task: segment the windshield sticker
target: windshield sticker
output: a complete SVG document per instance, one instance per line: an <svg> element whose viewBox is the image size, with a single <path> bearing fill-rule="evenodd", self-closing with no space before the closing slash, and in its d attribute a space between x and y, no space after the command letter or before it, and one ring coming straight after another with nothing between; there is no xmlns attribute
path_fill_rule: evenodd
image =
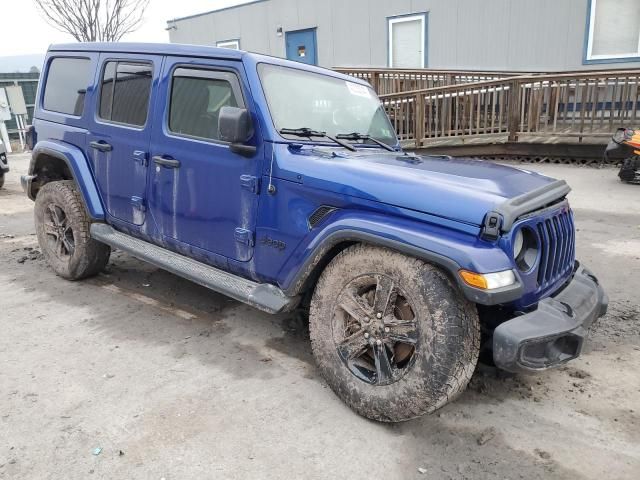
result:
<svg viewBox="0 0 640 480"><path fill-rule="evenodd" d="M354 95L363 97L367 98L371 98L370 90L366 86L346 81L346 84L351 94Z"/></svg>

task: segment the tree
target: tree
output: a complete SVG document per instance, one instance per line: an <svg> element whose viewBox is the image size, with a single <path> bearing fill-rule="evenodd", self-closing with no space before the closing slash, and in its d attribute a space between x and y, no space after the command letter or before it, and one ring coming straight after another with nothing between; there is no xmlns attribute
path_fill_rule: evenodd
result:
<svg viewBox="0 0 640 480"><path fill-rule="evenodd" d="M136 30L142 23L144 12L150 0L34 0L37 8L46 21L56 29L70 34L78 41L82 42L101 41L118 41L126 34Z"/></svg>

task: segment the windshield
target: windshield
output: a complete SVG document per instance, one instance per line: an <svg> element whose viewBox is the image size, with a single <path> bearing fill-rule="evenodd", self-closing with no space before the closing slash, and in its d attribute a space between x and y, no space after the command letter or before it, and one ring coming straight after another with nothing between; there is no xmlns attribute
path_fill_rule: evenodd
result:
<svg viewBox="0 0 640 480"><path fill-rule="evenodd" d="M380 101L372 89L361 84L324 75L291 68L267 64L259 64L259 73L270 111L277 130L288 129L307 128L326 133L331 136L342 134L357 133L370 136L389 145L395 145L397 141L392 127Z"/></svg>

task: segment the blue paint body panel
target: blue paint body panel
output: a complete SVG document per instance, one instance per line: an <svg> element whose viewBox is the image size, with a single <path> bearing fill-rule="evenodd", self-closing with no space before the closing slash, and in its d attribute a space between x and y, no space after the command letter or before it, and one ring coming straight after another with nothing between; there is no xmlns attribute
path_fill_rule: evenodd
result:
<svg viewBox="0 0 640 480"><path fill-rule="evenodd" d="M266 56L213 47L116 43L57 45L49 49L37 102L33 127L39 141L33 154L54 149L64 157L79 185L92 219L105 221L122 232L255 281L275 284L287 292L295 293L303 271L313 264L314 257L343 231L345 241L366 238L373 243L401 245L423 257L442 259L455 277L458 267L482 273L514 269L525 293L511 304L516 308L526 308L554 292L567 277L561 278L542 289L535 284L535 272L518 273L512 254L512 238L522 222L493 242L480 236L486 213L518 196L548 185L554 180L530 171L474 160L408 155L396 144L394 153L372 145L359 145L353 153L328 141L287 140L275 130L258 74L258 64L267 63L310 71L365 85L363 81L317 67ZM251 158L233 152L226 143L200 140L172 133L168 127L172 74L177 67L229 72L236 77L245 108L249 111L255 132L247 143L257 149ZM116 58L150 62L153 66L153 84L147 123L141 129L106 123L97 118L101 75L105 60ZM84 110L80 118L44 111L42 101L50 60L58 55L90 58L94 74L86 93ZM318 207L326 205L336 209L312 229L307 220ZM112 152L93 152L89 143L102 140L114 143ZM170 169L154 164L154 157L180 160L180 168ZM146 166L139 162L140 152L146 153ZM277 189L274 195L267 192L269 182Z"/></svg>

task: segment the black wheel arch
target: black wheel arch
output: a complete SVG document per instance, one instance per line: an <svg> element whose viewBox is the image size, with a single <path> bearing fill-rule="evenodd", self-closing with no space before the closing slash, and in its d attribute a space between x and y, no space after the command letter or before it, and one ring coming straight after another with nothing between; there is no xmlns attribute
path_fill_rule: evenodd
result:
<svg viewBox="0 0 640 480"><path fill-rule="evenodd" d="M331 233L316 247L296 273L293 280L285 291L287 295L299 295L313 289L322 271L336 255L353 244L359 243L374 246L385 247L413 257L418 258L441 268L460 289L467 299L475 303L485 305L493 305L507 303L516 299L522 295L523 288L521 284L492 292L479 289L469 286L462 281L458 273L461 267L457 262L443 255L396 240L356 230L342 229Z"/></svg>
<svg viewBox="0 0 640 480"><path fill-rule="evenodd" d="M29 174L33 177L26 192L33 201L41 187L52 181L67 180L72 180L77 181L74 177L72 168L67 157L63 154L54 150L46 148L43 148L34 150L31 160L29 170Z"/></svg>
<svg viewBox="0 0 640 480"><path fill-rule="evenodd" d="M304 292L312 288L326 265L343 250L357 243L388 248L413 257L419 258L443 268L458 284L457 272L461 267L452 260L439 254L415 247L399 241L356 230L343 229L330 233L313 251L296 274L289 288L285 290L288 295L296 295Z"/></svg>

